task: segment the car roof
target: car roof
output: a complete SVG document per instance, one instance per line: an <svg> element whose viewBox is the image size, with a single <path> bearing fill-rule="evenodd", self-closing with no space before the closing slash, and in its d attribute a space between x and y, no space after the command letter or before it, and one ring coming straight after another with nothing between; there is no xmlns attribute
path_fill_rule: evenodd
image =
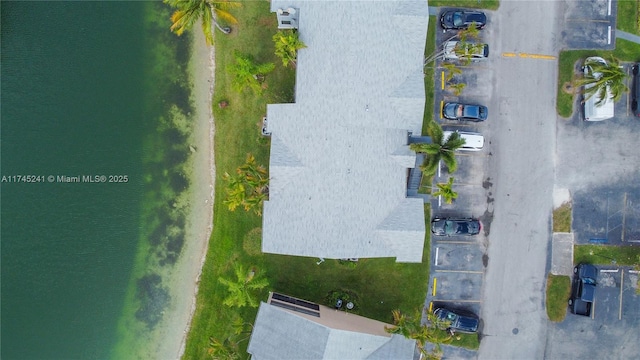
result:
<svg viewBox="0 0 640 360"><path fill-rule="evenodd" d="M453 132L458 132L461 138L465 139L465 143L462 147L482 148L484 144L484 138L481 134L472 132L454 131L443 131L444 138L447 139L450 137Z"/></svg>

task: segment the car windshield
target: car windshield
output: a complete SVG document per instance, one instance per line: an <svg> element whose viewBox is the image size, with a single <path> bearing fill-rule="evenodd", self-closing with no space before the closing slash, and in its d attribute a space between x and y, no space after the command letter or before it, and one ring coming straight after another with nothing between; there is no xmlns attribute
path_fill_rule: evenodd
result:
<svg viewBox="0 0 640 360"><path fill-rule="evenodd" d="M445 234L453 234L455 233L456 223L453 221L446 220L445 223L444 230Z"/></svg>
<svg viewBox="0 0 640 360"><path fill-rule="evenodd" d="M448 321L454 322L456 320L457 316L457 315L451 312L448 312L446 318L447 322Z"/></svg>
<svg viewBox="0 0 640 360"><path fill-rule="evenodd" d="M486 116L486 112L484 108L483 107L479 107L479 110L478 110L480 117L484 118Z"/></svg>
<svg viewBox="0 0 640 360"><path fill-rule="evenodd" d="M455 12L453 15L453 22L454 26L461 26L463 23L463 17L461 12Z"/></svg>

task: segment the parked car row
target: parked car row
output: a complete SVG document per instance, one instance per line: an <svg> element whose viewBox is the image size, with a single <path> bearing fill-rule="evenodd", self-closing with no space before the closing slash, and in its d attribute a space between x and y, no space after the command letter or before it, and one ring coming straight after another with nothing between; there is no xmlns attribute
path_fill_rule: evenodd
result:
<svg viewBox="0 0 640 360"><path fill-rule="evenodd" d="M479 319L477 315L465 310L443 304L436 307L433 313L439 321L439 327L452 333L458 332L465 333L477 333L479 328ZM482 224L479 219L471 217L436 217L431 222L431 233L435 236L451 237L456 236L476 236L482 231ZM460 61L465 63L487 59L489 55L489 44L476 43L454 40L450 37L443 45L442 57L443 61ZM487 17L483 12L472 10L452 9L441 12L440 25L445 31L452 30L458 31L474 27L479 30L484 28L487 23ZM488 108L482 105L457 102L447 102L442 105L441 114L442 118L449 120L476 122L482 122L488 119ZM484 138L481 133L457 130L455 131L442 131L445 141L456 132L465 142L457 151L481 151L484 147Z"/></svg>
<svg viewBox="0 0 640 360"><path fill-rule="evenodd" d="M466 30L473 27L479 30L483 29L487 23L487 19L486 14L480 11L459 9L451 9L443 11L440 17L440 22L441 26L445 31L450 30ZM487 59L489 55L489 44L453 40L450 38L443 46L443 53L442 58L446 61L474 61ZM482 122L488 119L488 107L477 104L468 104L457 102L446 102L442 108L441 116L446 119L459 121ZM465 144L457 150L464 151L481 151L484 145L484 138L480 133L474 132L465 132L457 131L461 138L465 139ZM454 133L450 131L445 131L445 137L446 139Z"/></svg>

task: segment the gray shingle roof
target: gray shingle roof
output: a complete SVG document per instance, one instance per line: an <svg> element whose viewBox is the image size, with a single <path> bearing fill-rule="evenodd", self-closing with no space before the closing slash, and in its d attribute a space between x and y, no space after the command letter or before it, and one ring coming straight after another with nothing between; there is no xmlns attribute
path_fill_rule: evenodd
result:
<svg viewBox="0 0 640 360"><path fill-rule="evenodd" d="M247 350L255 360L311 359L412 359L416 343L399 335L377 335L353 331L334 329L303 317L266 303L261 302ZM358 315L348 315L354 317Z"/></svg>
<svg viewBox="0 0 640 360"><path fill-rule="evenodd" d="M415 154L406 148L408 131L420 135L424 109L425 96L422 66L428 19L428 8L425 1L274 1L271 9L294 7L298 9L299 35L308 47L299 51L296 78L296 104L271 104L267 106L268 130L272 135L270 167L270 199L264 203L263 220L263 252L315 257L340 258L396 257L397 261L421 262L425 229L422 199L406 199L407 168L415 166Z"/></svg>

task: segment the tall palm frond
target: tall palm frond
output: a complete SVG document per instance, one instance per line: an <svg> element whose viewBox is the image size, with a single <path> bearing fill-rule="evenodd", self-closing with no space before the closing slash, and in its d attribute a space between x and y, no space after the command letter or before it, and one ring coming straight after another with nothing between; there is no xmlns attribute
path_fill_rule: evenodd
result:
<svg viewBox="0 0 640 360"><path fill-rule="evenodd" d="M587 70L583 77L575 81L577 86L583 86L583 92L585 96L585 100L590 98L596 94L598 100L594 105L599 106L606 102L608 96L615 102L619 101L623 94L629 90L626 84L626 77L629 75L620 67L619 62L616 58L610 57L606 65L596 60L585 61L585 66Z"/></svg>
<svg viewBox="0 0 640 360"><path fill-rule="evenodd" d="M179 35L192 28L195 23L202 18L202 29L208 44L211 45L214 43L214 37L212 29L212 24L216 26L220 31L226 32L218 22L218 18L232 24L237 23L237 20L228 10L242 6L239 2L234 2L226 0L219 1L207 0L164 0L165 3L176 9L171 16L172 25L169 29Z"/></svg>

